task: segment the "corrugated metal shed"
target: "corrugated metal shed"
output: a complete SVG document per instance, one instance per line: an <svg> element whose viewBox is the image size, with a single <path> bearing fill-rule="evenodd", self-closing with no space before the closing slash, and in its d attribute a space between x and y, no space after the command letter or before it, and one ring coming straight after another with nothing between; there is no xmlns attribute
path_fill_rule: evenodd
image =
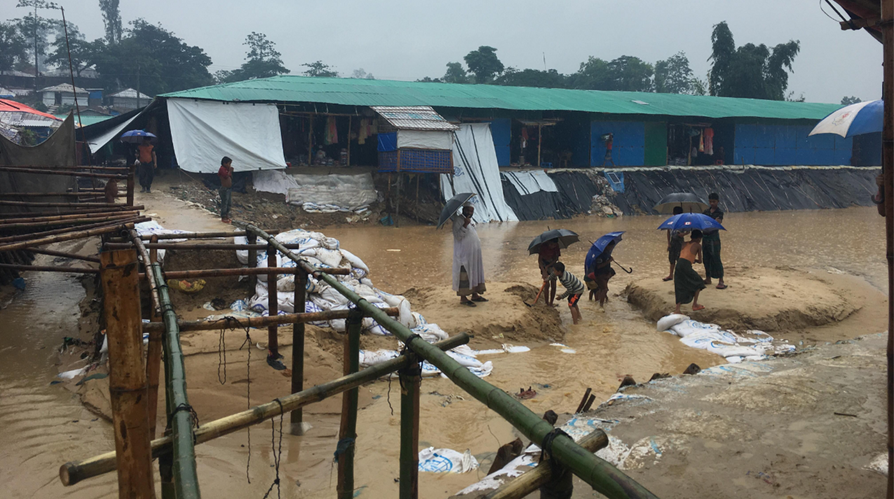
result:
<svg viewBox="0 0 894 499"><path fill-rule="evenodd" d="M396 129L401 130L442 131L451 131L458 130L459 127L450 123L440 115L430 106L410 106L397 107L387 106L374 106L371 108Z"/></svg>
<svg viewBox="0 0 894 499"><path fill-rule="evenodd" d="M422 106L530 111L571 111L625 115L640 115L718 118L749 117L771 119L797 119L820 120L841 105L670 94L557 89L379 80L304 77L290 75L275 76L163 94L162 97L248 102L300 102L333 104L355 106Z"/></svg>

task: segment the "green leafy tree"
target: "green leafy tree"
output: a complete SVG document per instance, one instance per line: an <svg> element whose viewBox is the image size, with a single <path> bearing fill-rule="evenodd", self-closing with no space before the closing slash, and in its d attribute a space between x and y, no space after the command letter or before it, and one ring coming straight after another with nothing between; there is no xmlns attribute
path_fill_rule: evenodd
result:
<svg viewBox="0 0 894 499"><path fill-rule="evenodd" d="M571 88L598 90L647 92L652 91L654 69L652 65L632 56L622 56L609 62L590 56L586 62L582 63L578 72L569 78Z"/></svg>
<svg viewBox="0 0 894 499"><path fill-rule="evenodd" d="M16 63L25 61L27 56L27 42L16 24L3 21L0 25L0 71L8 71L13 69Z"/></svg>
<svg viewBox="0 0 894 499"><path fill-rule="evenodd" d="M302 64L302 66L308 68L304 73L306 76L315 77L338 77L338 74L332 66L325 64L320 60L314 62Z"/></svg>
<svg viewBox="0 0 894 499"><path fill-rule="evenodd" d="M421 82L438 83L442 83L442 80L439 78L432 78L427 76L420 79L417 79L416 82Z"/></svg>
<svg viewBox="0 0 894 499"><path fill-rule="evenodd" d="M460 62L450 62L446 64L447 69L444 76L441 81L448 83L469 83L469 78L467 73Z"/></svg>
<svg viewBox="0 0 894 499"><path fill-rule="evenodd" d="M699 79L701 78L694 77L691 82L691 93L694 95L703 96L708 95L708 84L707 80Z"/></svg>
<svg viewBox="0 0 894 499"><path fill-rule="evenodd" d="M105 45L95 55L96 67L107 89L114 90L131 87L149 95L211 85L214 81L207 68L211 65L211 60L200 47L187 45L181 39L159 25L152 25L141 19L130 22L131 27L119 44Z"/></svg>
<svg viewBox="0 0 894 499"><path fill-rule="evenodd" d="M119 6L120 0L99 0L99 4L102 14L105 32L106 43L111 44L120 43L123 35L123 26Z"/></svg>
<svg viewBox="0 0 894 499"><path fill-rule="evenodd" d="M655 91L659 93L688 94L693 93L694 85L693 73L689 65L689 61L684 52L681 51L665 60L658 61L655 65L655 76L654 81Z"/></svg>
<svg viewBox="0 0 894 499"><path fill-rule="evenodd" d="M265 78L290 73L288 69L283 66L280 53L276 50L274 41L269 40L264 33L251 32L246 38L244 43L249 49L246 55L246 59L239 69L231 71L219 71L215 73L215 79L221 83L240 81L257 78Z"/></svg>
<svg viewBox="0 0 894 499"><path fill-rule="evenodd" d="M566 88L567 84L567 77L554 69L544 71L533 69L518 70L512 67L508 67L495 81L498 85L531 87L552 88Z"/></svg>
<svg viewBox="0 0 894 499"><path fill-rule="evenodd" d="M374 80L375 78L372 73L367 73L362 67L353 71L351 78L356 79L365 79Z"/></svg>
<svg viewBox="0 0 894 499"><path fill-rule="evenodd" d="M16 24L21 34L28 40L27 49L29 61L35 63L35 70L39 70L39 60L46 56L49 45L49 36L54 32L61 29L61 21L40 16L39 10L59 8L56 4L42 0L18 0L17 8L34 9L22 18L12 19L12 23Z"/></svg>
<svg viewBox="0 0 894 499"><path fill-rule="evenodd" d="M862 102L860 98L852 96L846 96L841 99L840 105L845 106L850 105Z"/></svg>
<svg viewBox="0 0 894 499"><path fill-rule="evenodd" d="M466 65L474 76L474 82L480 84L490 82L498 75L504 71L504 66L498 58L496 54L497 49L489 46L480 46L477 50L469 52L464 58Z"/></svg>
<svg viewBox="0 0 894 499"><path fill-rule="evenodd" d="M770 48L763 44L755 45L750 43L736 48L733 36L725 21L715 25L712 34L712 54L710 58L712 65L709 75L709 88L711 95L776 100L785 100L788 86L788 75L792 70L792 65L800 49L799 42L793 40Z"/></svg>
<svg viewBox="0 0 894 499"><path fill-rule="evenodd" d="M569 77L570 87L577 89L602 90L609 90L609 85L608 63L600 58L589 56L587 61L581 63L578 71Z"/></svg>
<svg viewBox="0 0 894 499"><path fill-rule="evenodd" d="M100 53L103 49L103 40L99 39L94 42L87 42L76 25L68 23L68 45L64 33L58 33L44 62L49 65L54 65L67 72L69 68L69 47L70 45L72 69L79 78L82 71L92 65L95 61L96 54Z"/></svg>

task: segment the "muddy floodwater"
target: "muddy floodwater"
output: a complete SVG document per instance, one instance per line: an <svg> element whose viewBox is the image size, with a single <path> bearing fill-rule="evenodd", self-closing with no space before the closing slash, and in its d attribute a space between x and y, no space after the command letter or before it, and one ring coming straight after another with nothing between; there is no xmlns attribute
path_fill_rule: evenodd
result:
<svg viewBox="0 0 894 499"><path fill-rule="evenodd" d="M532 386L539 396L523 402L534 411L573 412L585 388L592 387L599 403L612 394L626 373L643 382L656 372L678 374L692 362L704 367L722 362L721 357L685 347L671 335L661 334L619 295L628 283L641 279L659 279L668 272L664 233L656 230L663 217L625 217L614 219L590 217L567 220L479 225L487 281L520 281L539 286L539 269L526 248L533 237L549 228L564 228L580 233L582 242L563 251L562 258L579 277L590 242L608 231L627 231L613 256L634 273L618 271L605 313L590 302L582 302L583 323L572 327L567 305L558 307L567 331L562 342L577 353L565 354L545 342L530 345L531 352L487 357L494 362L493 374L486 380L511 393ZM78 303L85 293L76 279L58 274L27 275L28 287L0 312L0 483L4 484L3 497L100 497L117 495L114 475L108 475L65 489L57 479L58 465L113 449L110 426L82 408L75 394L51 384L57 372L55 352L64 337L77 333ZM839 210L727 214L723 236L723 265L731 269L795 267L858 275L880 291L885 291L884 220L871 208ZM452 240L450 230L424 226L336 228L323 231L368 263L375 286L398 294L411 288L450 287ZM423 381L421 444L469 451L482 460L483 471L460 475L420 474L421 497L443 497L456 492L485 474L491 452L516 436L510 426L444 378ZM399 423L399 386L390 386L391 414L388 383L378 382L364 387L374 400L359 414L356 487L363 487L358 497L391 497L397 494ZM199 474L206 497L262 495L269 484L270 426L261 424L251 459L259 478L246 485L244 437L239 434L199 446ZM306 438L286 437L282 472L285 495L307 497L333 495L335 482L331 459L338 422L335 414L306 416L315 428ZM441 320L440 326L452 333L451 325Z"/></svg>

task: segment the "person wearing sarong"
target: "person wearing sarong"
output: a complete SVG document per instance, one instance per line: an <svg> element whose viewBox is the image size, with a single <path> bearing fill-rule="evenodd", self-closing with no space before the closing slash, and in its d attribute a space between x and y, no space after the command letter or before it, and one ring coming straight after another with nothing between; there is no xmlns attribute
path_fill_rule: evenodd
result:
<svg viewBox="0 0 894 499"><path fill-rule="evenodd" d="M669 268L669 275L662 280L666 282L674 279L675 266L680 256L680 252L684 243L684 236L687 231L677 230L669 230L667 233L667 248L670 267ZM673 207L673 216L679 215L683 213L682 207Z"/></svg>
<svg viewBox="0 0 894 499"><path fill-rule="evenodd" d="M585 278L586 285L590 291L590 299L597 300L602 308L607 301L608 287L609 280L617 273L611 267L611 263L614 259L611 255L616 243L613 241L607 245L604 251L596 257L590 269L586 269Z"/></svg>
<svg viewBox="0 0 894 499"><path fill-rule="evenodd" d="M711 285L713 277L718 279L717 289L726 289L727 285L724 282L724 271L721 259L721 243L719 230L713 230L704 232L703 243L703 252L706 277L704 281L706 285ZM704 215L711 217L719 223L723 223L724 213L718 206L719 202L719 195L716 193L710 193L709 198L710 208L705 211Z"/></svg>
<svg viewBox="0 0 894 499"><path fill-rule="evenodd" d="M552 240L546 242L541 245L538 256L538 262L541 272L541 276L545 284L544 290L546 293L545 298L548 306L554 306L557 287L557 278L549 272L548 267L554 263L558 262L561 255L560 246L556 240Z"/></svg>
<svg viewBox="0 0 894 499"><path fill-rule="evenodd" d="M692 310L697 311L706 308L698 303L699 292L705 288L704 280L694 269L692 264L701 262L701 242L703 234L700 230L692 230L691 235L691 240L685 243L681 251L680 257L677 262L674 279L676 307L674 313L680 314L681 305L692 302Z"/></svg>
<svg viewBox="0 0 894 499"><path fill-rule="evenodd" d="M453 274L453 289L460 298L460 304L475 307L477 302L487 302L488 300L479 295L486 291L480 241L472 221L474 206L470 203L465 203L462 208L462 214L454 215L452 219L454 241Z"/></svg>

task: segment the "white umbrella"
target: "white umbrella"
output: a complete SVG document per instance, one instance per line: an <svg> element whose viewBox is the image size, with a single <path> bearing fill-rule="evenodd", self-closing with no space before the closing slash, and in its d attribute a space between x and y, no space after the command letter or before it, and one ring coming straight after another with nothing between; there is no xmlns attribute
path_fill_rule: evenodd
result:
<svg viewBox="0 0 894 499"><path fill-rule="evenodd" d="M883 127L884 105L882 99L873 101L862 102L846 106L832 113L819 122L809 134L809 136L820 134L836 134L845 138L856 135L881 132Z"/></svg>

